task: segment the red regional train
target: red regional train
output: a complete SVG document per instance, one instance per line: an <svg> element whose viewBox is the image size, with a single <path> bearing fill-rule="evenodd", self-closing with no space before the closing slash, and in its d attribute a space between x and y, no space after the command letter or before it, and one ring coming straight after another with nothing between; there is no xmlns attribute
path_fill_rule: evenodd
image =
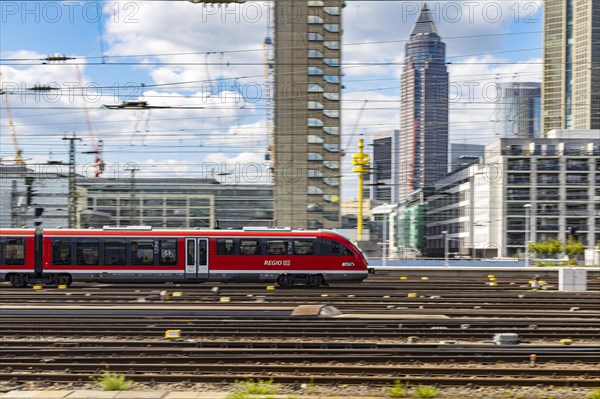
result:
<svg viewBox="0 0 600 399"><path fill-rule="evenodd" d="M71 229L0 229L0 280L9 281L16 287L25 287L32 284L70 285L73 281L90 282L244 282L277 283L285 288L297 285L317 287L339 282L361 282L368 274L367 262L361 251L344 236L329 230L292 230L288 228L245 228L241 230L154 230L147 226L107 227L100 229L79 230Z"/></svg>

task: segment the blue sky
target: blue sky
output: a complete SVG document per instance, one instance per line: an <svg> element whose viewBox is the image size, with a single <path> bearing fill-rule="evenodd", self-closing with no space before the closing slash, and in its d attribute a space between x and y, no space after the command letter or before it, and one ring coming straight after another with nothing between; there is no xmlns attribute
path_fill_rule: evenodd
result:
<svg viewBox="0 0 600 399"><path fill-rule="evenodd" d="M218 164L234 170L248 163L264 164L267 141L264 102L237 96L231 88L251 93L252 86L264 84L264 53L262 43L267 31L267 3L259 2L225 8L173 1L108 1L67 2L57 1L1 2L0 49L3 79L10 88L54 84L62 88L59 98L23 96L20 88L8 96L21 149L30 162L46 162L50 150L54 159L67 160L65 141L60 140L65 132L75 132L84 139L79 149L89 151L95 140L102 139L105 145L104 160L109 163L137 162L144 176L177 175L205 176L206 164ZM439 2L429 1L440 34L447 45L450 79L459 88L475 82L481 87L494 82L540 80L542 55L542 2L521 1ZM342 147L346 146L348 136L355 128L367 141L372 133L392 129L399 124L399 78L406 40L416 18L421 2L379 1L349 1L344 11L343 63L350 64L376 62L397 64L343 68L344 82L342 124ZM450 106L451 141L487 143L495 138L493 122L494 104L481 102L481 92L474 99L462 98ZM144 111L113 111L102 108L102 104L119 104L126 94L129 100L146 100L152 105L171 106L177 109ZM7 113L2 102L0 154L7 162L15 155L8 131ZM85 97L67 95L80 92L66 89L77 84L77 70L73 63L78 63L83 83L101 88L102 97L97 97L98 91L89 91ZM57 53L77 57L75 61L43 65L38 59ZM354 178L345 167L343 183L344 197L353 196ZM357 113L365 98L370 101L358 122ZM125 87L129 82L146 85L133 90ZM92 156L79 155L80 162L92 162ZM86 111L91 124L93 135L86 128ZM348 152L356 150L354 141Z"/></svg>

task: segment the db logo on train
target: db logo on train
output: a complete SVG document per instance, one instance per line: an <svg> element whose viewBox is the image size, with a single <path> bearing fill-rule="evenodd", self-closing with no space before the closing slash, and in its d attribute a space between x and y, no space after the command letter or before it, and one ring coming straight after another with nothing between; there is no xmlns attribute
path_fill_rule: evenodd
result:
<svg viewBox="0 0 600 399"><path fill-rule="evenodd" d="M264 265L265 266L291 266L291 261L289 260L265 260Z"/></svg>

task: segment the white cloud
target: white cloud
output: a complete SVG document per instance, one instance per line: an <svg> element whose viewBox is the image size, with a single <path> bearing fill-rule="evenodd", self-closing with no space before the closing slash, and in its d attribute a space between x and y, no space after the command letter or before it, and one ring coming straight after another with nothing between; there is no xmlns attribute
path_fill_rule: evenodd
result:
<svg viewBox="0 0 600 399"><path fill-rule="evenodd" d="M146 67L156 84L186 81L211 80L218 78L235 78L254 75L262 85L263 61L262 43L264 39L268 17L266 3L229 4L220 6L193 4L189 2L142 2L116 1L106 5L106 9L109 13L116 8L123 14L135 11L134 20L128 21L109 19L106 24L106 38L110 45L108 53L118 55L147 54L147 61L170 64ZM135 4L135 10L131 10L131 4Z"/></svg>
<svg viewBox="0 0 600 399"><path fill-rule="evenodd" d="M109 62L145 62L151 65L125 67L128 74L122 74L111 67L80 66L84 82L98 81L98 85L107 87L100 74L112 74L110 82L125 79L164 85L159 87L149 85L142 91L126 92L134 100L144 100L155 106L202 107L206 109L176 109L144 111L112 111L100 108L101 104L120 104L123 99L108 91L98 100L86 104L95 136L105 140L105 162L133 161L154 166L144 173L197 174L199 165L210 162L228 165L264 162L266 147L266 126L263 102L223 100L227 96L234 97L233 84L262 86L264 82L264 54L262 43L267 33L267 2L255 2L217 7L186 2L143 2L115 1L105 3L105 53L114 56L146 55L137 58L120 57L109 58ZM343 41L344 83L341 145L346 148L351 132L357 128L344 160L344 186L355 190L355 175L347 170L359 135L391 129L399 125L399 76L404 58L404 48L421 6L422 1L352 1L344 8ZM487 0L474 2L452 1L429 1L440 35L447 45L447 55L451 57L519 49L519 36L513 38L504 34L516 30L539 30L541 2L496 2ZM26 156L43 161L51 149L55 159L66 159L67 147L61 139L65 132L74 132L87 139L79 144L82 150L93 145L87 137L86 118L80 96L71 101L64 94L57 102L51 103L45 99L35 102L31 96L23 103L20 97L10 95L20 144ZM496 80L496 74L503 80L511 79L516 72L516 80L539 80L540 65L524 64L491 64L497 61L511 61L490 55L460 58L461 65L449 65L450 80L466 90L465 83L476 82L482 87ZM483 103L479 99L451 105L451 140L485 141L494 137L493 114L494 104ZM77 82L75 66L65 65L3 66L4 79L32 87L37 84ZM37 59L47 56L25 49L9 54L3 52L3 57ZM0 142L3 155L12 153L10 138L3 134ZM370 100L357 124L357 117L365 99ZM2 119L2 130L6 132L6 118ZM374 62L394 65L365 65ZM93 158L88 155L80 158L88 161ZM173 83L194 82L181 85ZM50 106L57 109L41 109Z"/></svg>

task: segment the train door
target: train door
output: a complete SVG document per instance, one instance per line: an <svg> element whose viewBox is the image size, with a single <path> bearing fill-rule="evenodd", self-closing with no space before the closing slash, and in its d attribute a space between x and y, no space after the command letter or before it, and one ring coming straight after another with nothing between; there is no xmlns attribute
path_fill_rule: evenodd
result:
<svg viewBox="0 0 600 399"><path fill-rule="evenodd" d="M186 238L186 278L195 279L193 278L204 279L208 279L209 267L208 268L209 263L208 238Z"/></svg>

